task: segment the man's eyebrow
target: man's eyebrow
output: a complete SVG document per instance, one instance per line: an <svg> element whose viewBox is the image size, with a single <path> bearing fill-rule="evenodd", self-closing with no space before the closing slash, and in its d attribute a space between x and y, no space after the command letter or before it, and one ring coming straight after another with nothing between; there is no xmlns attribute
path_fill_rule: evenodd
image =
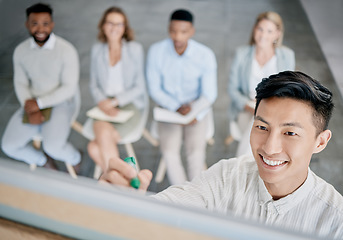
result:
<svg viewBox="0 0 343 240"><path fill-rule="evenodd" d="M286 126L297 127L303 129L303 127L300 123L296 122L289 122L291 123L286 123L282 124L282 126Z"/></svg>
<svg viewBox="0 0 343 240"><path fill-rule="evenodd" d="M259 116L255 116L255 120L258 120L268 125L269 125L269 123L261 117Z"/></svg>
<svg viewBox="0 0 343 240"><path fill-rule="evenodd" d="M296 122L290 122L288 123L284 123L280 125L283 127L287 127L285 126L291 127L289 126L293 127L297 127L302 129L304 128L300 123ZM259 116L255 116L255 120L261 121L262 122L268 125L269 125L269 122L265 120L261 117Z"/></svg>

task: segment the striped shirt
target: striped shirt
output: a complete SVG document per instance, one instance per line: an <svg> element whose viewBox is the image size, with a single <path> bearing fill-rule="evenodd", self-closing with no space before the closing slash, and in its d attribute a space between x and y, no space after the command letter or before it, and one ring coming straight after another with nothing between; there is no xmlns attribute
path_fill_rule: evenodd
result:
<svg viewBox="0 0 343 240"><path fill-rule="evenodd" d="M226 160L222 160L197 177L192 182L188 182L183 185L173 186L155 195L154 198L161 200L184 205L203 208L213 211L245 218L258 221L265 224L281 227L310 234L315 234L324 237L336 238L343 239L343 198L332 186L316 175L309 169L307 178L303 185L291 194L278 200L273 200L265 186L263 181L259 176L257 166L252 156L244 156L239 158Z"/></svg>

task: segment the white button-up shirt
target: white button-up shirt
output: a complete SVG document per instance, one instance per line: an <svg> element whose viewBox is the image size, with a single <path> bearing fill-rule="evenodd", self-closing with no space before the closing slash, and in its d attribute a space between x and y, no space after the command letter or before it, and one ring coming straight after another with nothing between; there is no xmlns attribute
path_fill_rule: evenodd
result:
<svg viewBox="0 0 343 240"><path fill-rule="evenodd" d="M317 176L309 169L307 179L296 191L278 200L274 200L266 188L263 181L259 176L258 169L253 157L249 156L244 156L234 159L222 160L197 177L191 182L178 186L173 186L152 197L162 200L183 205L205 208L220 213L229 214L248 219L258 221L265 224L317 235L328 238L343 239L343 197L329 184Z"/></svg>

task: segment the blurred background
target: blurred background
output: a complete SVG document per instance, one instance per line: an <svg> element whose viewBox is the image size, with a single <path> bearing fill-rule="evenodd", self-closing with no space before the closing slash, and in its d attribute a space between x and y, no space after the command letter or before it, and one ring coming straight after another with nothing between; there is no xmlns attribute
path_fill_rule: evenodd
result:
<svg viewBox="0 0 343 240"><path fill-rule="evenodd" d="M146 53L151 44L168 36L167 28L171 11L180 8L186 8L194 14L196 32L194 39L208 46L215 52L218 65L218 97L214 105L215 129L214 144L207 147L207 165L210 166L221 159L233 157L237 147L237 141L225 146L224 141L229 133L228 108L230 100L227 93L228 76L235 49L239 46L247 44L256 16L260 13L266 11L277 11L284 20L285 29L284 44L295 51L296 63L296 69L306 73L321 82L332 90L336 107L329 127L333 131L333 136L327 148L322 153L312 156L311 169L317 174L333 185L342 195L343 191L343 130L341 126L343 121L343 59L343 0L322 1L318 0L161 0L125 0L120 1L98 0L61 0L57 1L45 0L53 7L55 26L54 33L64 38L73 44L78 51L81 65L80 86L82 94L82 108L77 120L83 124L86 119L86 111L95 105L89 92L89 79L90 49L97 40L97 24L104 10L111 6L119 6L125 11L135 32L136 40L142 44ZM10 117L19 106L13 87L13 75L12 56L14 49L18 44L29 36L24 24L26 19L25 9L38 1L26 0L0 0L0 135L1 137ZM137 142L133 144L141 168L148 168L155 174L160 160L160 155L158 147L154 147L143 138ZM91 177L93 173L94 164L87 154L87 140L79 134L72 130L70 138L72 143L83 152L81 175ZM152 182L149 191L159 192L170 185L166 177L163 182L158 184ZM1 161L12 161L4 153L0 152ZM125 149L120 145L120 151L122 158L126 157ZM150 111L147 130L150 126L152 115Z"/></svg>

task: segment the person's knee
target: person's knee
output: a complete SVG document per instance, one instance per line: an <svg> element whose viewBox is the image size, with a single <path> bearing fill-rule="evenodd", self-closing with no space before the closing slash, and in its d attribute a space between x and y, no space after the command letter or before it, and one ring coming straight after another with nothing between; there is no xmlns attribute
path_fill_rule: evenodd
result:
<svg viewBox="0 0 343 240"><path fill-rule="evenodd" d="M199 129L196 131L187 131L185 134L184 145L187 151L187 149L193 150L202 149L206 148L207 142L206 135L206 131L203 129Z"/></svg>
<svg viewBox="0 0 343 240"><path fill-rule="evenodd" d="M204 141L205 142L200 142L194 143L196 142L191 142L187 144L185 144L185 150L187 154L198 152L205 152L206 150L206 142Z"/></svg>
<svg viewBox="0 0 343 240"><path fill-rule="evenodd" d="M167 156L171 156L180 155L180 151L181 153L180 149L174 148L163 148L165 149L161 149L161 151L162 155Z"/></svg>
<svg viewBox="0 0 343 240"><path fill-rule="evenodd" d="M98 151L98 148L96 143L94 142L96 141L90 141L87 146L87 150L89 155L92 156L96 155Z"/></svg>
<svg viewBox="0 0 343 240"><path fill-rule="evenodd" d="M11 140L11 138L6 135L8 134L5 133L2 138L1 141L1 147L3 152L9 156L13 156L13 154L17 151L18 147L18 143L14 140L16 139Z"/></svg>
<svg viewBox="0 0 343 240"><path fill-rule="evenodd" d="M160 151L163 153L178 153L182 150L181 149L182 140L172 141L171 141L168 139L160 139Z"/></svg>
<svg viewBox="0 0 343 240"><path fill-rule="evenodd" d="M108 127L104 128L97 128L94 132L96 141L113 141L114 138L113 137L115 132L114 128L111 128Z"/></svg>
<svg viewBox="0 0 343 240"><path fill-rule="evenodd" d="M44 151L45 152L50 156L52 157L60 155L61 152L63 152L63 148L66 143L64 142L51 141L47 141L43 140L42 147Z"/></svg>
<svg viewBox="0 0 343 240"><path fill-rule="evenodd" d="M180 153L181 155L180 151L171 150L169 149L170 150L161 151L162 157L164 159L175 159L175 160L179 158L180 158Z"/></svg>
<svg viewBox="0 0 343 240"><path fill-rule="evenodd" d="M16 148L15 144L11 144L10 142L3 138L1 144L1 148L4 153L9 156L11 156L16 152L17 146Z"/></svg>

